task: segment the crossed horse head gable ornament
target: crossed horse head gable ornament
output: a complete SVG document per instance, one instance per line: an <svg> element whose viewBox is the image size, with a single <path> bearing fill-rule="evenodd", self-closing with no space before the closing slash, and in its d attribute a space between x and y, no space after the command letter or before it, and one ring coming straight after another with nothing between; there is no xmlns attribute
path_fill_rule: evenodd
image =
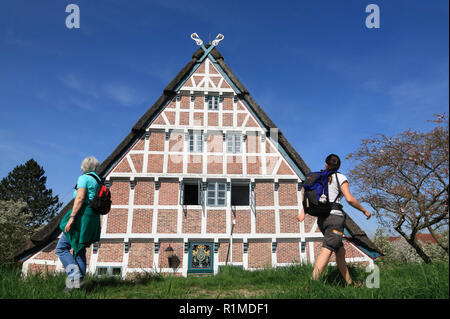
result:
<svg viewBox="0 0 450 319"><path fill-rule="evenodd" d="M197 33L192 33L190 37L195 41L197 45L202 47L205 51L206 49L203 44L203 42L200 37L199 37ZM219 33L216 37L215 40L212 41L212 46L214 47L218 45L220 41L221 41L225 38L224 37L223 35Z"/></svg>

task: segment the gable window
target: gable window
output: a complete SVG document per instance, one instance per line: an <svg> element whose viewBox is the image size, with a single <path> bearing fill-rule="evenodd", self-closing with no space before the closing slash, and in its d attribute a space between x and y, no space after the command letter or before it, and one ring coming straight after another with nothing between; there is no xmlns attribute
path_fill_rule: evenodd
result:
<svg viewBox="0 0 450 319"><path fill-rule="evenodd" d="M207 205L210 206L226 206L226 183L224 180L223 182L219 181L208 181L207 192Z"/></svg>
<svg viewBox="0 0 450 319"><path fill-rule="evenodd" d="M241 153L242 135L238 133L228 133L226 138L227 148L227 152L230 153Z"/></svg>
<svg viewBox="0 0 450 319"><path fill-rule="evenodd" d="M218 110L219 108L219 97L217 96L208 96L208 109L211 110Z"/></svg>
<svg viewBox="0 0 450 319"><path fill-rule="evenodd" d="M232 182L231 189L231 205L234 206L249 206L250 201L249 182Z"/></svg>
<svg viewBox="0 0 450 319"><path fill-rule="evenodd" d="M202 132L198 132L193 131L189 132L189 150L191 153L198 152L202 152L203 150L203 137Z"/></svg>

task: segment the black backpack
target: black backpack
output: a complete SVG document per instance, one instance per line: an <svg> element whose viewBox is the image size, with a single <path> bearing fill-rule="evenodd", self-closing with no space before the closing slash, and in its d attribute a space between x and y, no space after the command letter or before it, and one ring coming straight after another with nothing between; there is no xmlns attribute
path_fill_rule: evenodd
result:
<svg viewBox="0 0 450 319"><path fill-rule="evenodd" d="M93 199L89 201L89 204L94 211L95 212L101 215L105 215L108 214L111 208L112 201L111 200L111 192L98 177L94 174L87 173L87 175L94 177L98 183L98 185L96 193Z"/></svg>
<svg viewBox="0 0 450 319"><path fill-rule="evenodd" d="M342 210L343 205L336 203L341 193L340 183L337 175L337 171L321 171L319 172L313 172L308 174L304 183L303 184L304 191L303 206L305 213L317 217L327 217L333 209ZM336 174L336 178L338 186L339 192L336 198L332 204L329 200L328 185L328 177L333 174Z"/></svg>

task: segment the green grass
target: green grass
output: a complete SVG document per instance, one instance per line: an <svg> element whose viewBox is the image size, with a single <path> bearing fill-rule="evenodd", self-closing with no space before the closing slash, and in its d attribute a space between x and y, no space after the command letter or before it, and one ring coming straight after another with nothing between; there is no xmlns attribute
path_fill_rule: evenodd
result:
<svg viewBox="0 0 450 319"><path fill-rule="evenodd" d="M0 298L44 298L49 299L72 298L162 298L166 299L227 298L281 298L285 299L298 298L318 299L327 298L366 299L413 299L420 298L449 299L449 268L447 263L437 262L432 264L384 265L380 267L380 288L358 288L346 286L336 267L328 267L320 281L311 281L312 266L293 266L267 269L259 271L247 271L234 267L224 267L218 275L207 277L179 277L145 274L130 280L122 280L114 277L100 278L87 275L85 288L62 294L65 283L65 274L52 274L30 275L23 279L19 266L0 267ZM368 275L363 268L351 267L350 272L354 279L364 282Z"/></svg>

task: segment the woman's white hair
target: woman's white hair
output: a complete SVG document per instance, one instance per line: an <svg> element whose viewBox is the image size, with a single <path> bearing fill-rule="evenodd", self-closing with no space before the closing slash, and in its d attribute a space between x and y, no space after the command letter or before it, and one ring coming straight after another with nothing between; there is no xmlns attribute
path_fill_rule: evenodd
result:
<svg viewBox="0 0 450 319"><path fill-rule="evenodd" d="M88 172L97 172L97 170L100 164L98 160L95 157L91 156L84 159L81 164L81 169L83 173L84 174Z"/></svg>

